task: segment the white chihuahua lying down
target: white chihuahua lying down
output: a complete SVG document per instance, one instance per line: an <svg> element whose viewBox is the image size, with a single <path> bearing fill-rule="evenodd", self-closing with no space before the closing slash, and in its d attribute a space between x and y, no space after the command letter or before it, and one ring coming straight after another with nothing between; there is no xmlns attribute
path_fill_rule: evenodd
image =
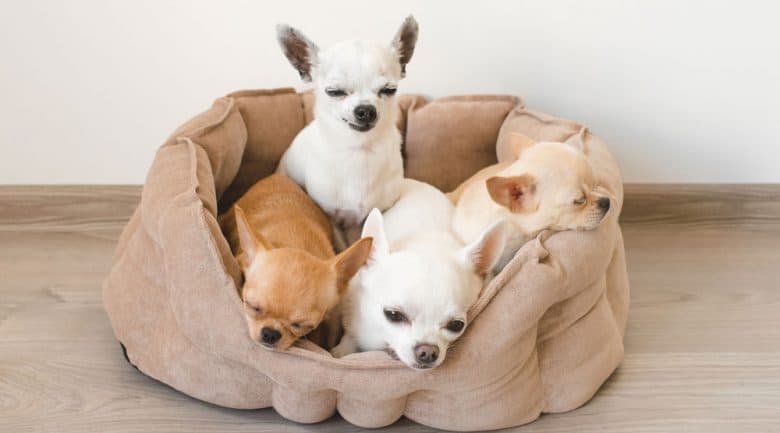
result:
<svg viewBox="0 0 780 433"><path fill-rule="evenodd" d="M330 217L337 228L358 232L365 217L372 208L387 209L399 198L403 175L403 165L400 145L402 138L397 128L398 105L395 96L398 84L405 73L405 68L412 56L418 33L418 26L413 17L408 16L390 45L361 40L344 41L322 51L298 30L284 25L278 27L278 38L286 56L305 81L313 81L315 98L314 120L301 131L283 156L277 171L287 175L306 190L314 200Z"/></svg>
<svg viewBox="0 0 780 433"><path fill-rule="evenodd" d="M370 212L363 229L363 236L373 236L373 246L367 264L353 281L342 303L345 333L339 345L332 350L334 356L340 357L357 351L388 350L409 366L416 369L434 368L443 362L448 346L462 334L467 325L467 312L477 299L486 275L490 272L504 248L506 233L504 222L492 226L470 245L465 246L456 239L450 230L453 206L443 193L430 185L404 178L400 200L383 216L376 208Z"/></svg>

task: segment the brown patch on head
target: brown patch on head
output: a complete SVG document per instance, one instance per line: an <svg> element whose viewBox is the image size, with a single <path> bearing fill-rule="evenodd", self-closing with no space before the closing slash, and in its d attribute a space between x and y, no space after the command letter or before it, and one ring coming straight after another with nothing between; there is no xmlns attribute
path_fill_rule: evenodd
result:
<svg viewBox="0 0 780 433"><path fill-rule="evenodd" d="M535 179L531 176L526 174L521 176L503 177L495 176L486 180L486 186L493 201L507 208L514 213L520 213L529 212L535 209L537 201L535 195Z"/></svg>
<svg viewBox="0 0 780 433"><path fill-rule="evenodd" d="M419 31L419 27L416 21L412 15L409 15L404 21L395 36L392 42L392 46L398 54L401 67L401 77L405 76L406 66L409 62L414 52L415 47Z"/></svg>
<svg viewBox="0 0 780 433"><path fill-rule="evenodd" d="M287 58L300 75L302 80L308 82L312 80L312 71L315 64L318 50L317 46L298 30L286 25L277 25L277 38Z"/></svg>

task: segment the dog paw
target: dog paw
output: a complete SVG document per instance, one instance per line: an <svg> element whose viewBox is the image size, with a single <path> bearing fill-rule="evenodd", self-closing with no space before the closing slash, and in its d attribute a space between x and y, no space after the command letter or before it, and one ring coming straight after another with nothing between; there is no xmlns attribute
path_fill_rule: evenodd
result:
<svg viewBox="0 0 780 433"><path fill-rule="evenodd" d="M357 351L354 344L349 337L345 336L339 344L330 350L331 355L336 358L341 358Z"/></svg>

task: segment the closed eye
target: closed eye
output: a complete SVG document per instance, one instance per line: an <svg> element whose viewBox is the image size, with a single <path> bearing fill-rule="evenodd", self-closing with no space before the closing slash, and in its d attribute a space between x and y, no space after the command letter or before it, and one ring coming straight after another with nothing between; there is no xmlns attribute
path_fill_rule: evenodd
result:
<svg viewBox="0 0 780 433"><path fill-rule="evenodd" d="M260 307L256 305L245 302L244 304L248 310L249 310L254 314L260 317L263 313L263 309Z"/></svg>
<svg viewBox="0 0 780 433"><path fill-rule="evenodd" d="M573 201L573 204L578 206L582 206L587 203L587 199L584 195L582 198L577 199Z"/></svg>
<svg viewBox="0 0 780 433"><path fill-rule="evenodd" d="M299 333L306 333L310 332L313 328L313 326L309 324L298 322L294 322L290 325L294 332Z"/></svg>
<svg viewBox="0 0 780 433"><path fill-rule="evenodd" d="M379 90L378 94L380 95L378 96L391 96L395 94L397 92L397 88L393 86L388 85Z"/></svg>
<svg viewBox="0 0 780 433"><path fill-rule="evenodd" d="M328 96L336 98L344 97L348 94L346 90L339 88L327 88L326 87L325 92Z"/></svg>

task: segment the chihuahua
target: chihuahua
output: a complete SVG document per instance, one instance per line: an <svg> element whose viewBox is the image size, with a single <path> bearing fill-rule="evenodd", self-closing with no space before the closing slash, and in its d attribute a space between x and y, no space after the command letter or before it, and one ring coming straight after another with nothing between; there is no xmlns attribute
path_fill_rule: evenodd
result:
<svg viewBox="0 0 780 433"><path fill-rule="evenodd" d="M258 182L227 212L221 216L220 222L244 275L244 283L241 291L250 337L264 348L282 350L289 348L294 342L319 326L326 316L340 301L348 286L350 280L365 262L371 249L372 240L368 238L361 239L338 255L333 253L332 230L328 218L297 184L285 176L277 173Z"/></svg>
<svg viewBox="0 0 780 433"><path fill-rule="evenodd" d="M385 350L413 369L427 369L437 367L444 361L449 345L462 335L467 326L467 312L477 299L482 287L484 277L490 272L504 248L505 223L498 223L484 231L474 242L466 246L457 240L450 230L453 206L442 192L427 184L409 179L404 179L401 199L383 215L376 209L372 210L363 226L363 235L374 239L368 262L353 281L342 303L344 334L339 344L331 352L338 358L357 351Z"/></svg>
<svg viewBox="0 0 780 433"><path fill-rule="evenodd" d="M410 15L402 24L391 44L387 45L363 40L344 41L322 51L298 30L285 25L277 26L278 40L286 56L305 82L313 82L315 99L314 120L299 133L283 156L276 171L287 175L304 188L319 206L331 217L338 234L344 233L348 239L360 231L360 226L370 210L375 207L381 210L389 208L399 197L403 175L403 165L400 145L402 138L396 126L399 110L396 98L398 83L404 76L406 67L412 56L418 35L418 24Z"/></svg>
<svg viewBox="0 0 780 433"><path fill-rule="evenodd" d="M515 159L485 168L466 181L449 195L455 204L453 230L462 241L467 242L479 237L482 230L497 221L506 220L510 225L510 237L497 269L503 268L523 244L543 230L592 230L599 226L610 207L610 198L596 183L590 163L582 150L568 143L552 142L536 142L525 135L513 133L510 137L509 145Z"/></svg>

